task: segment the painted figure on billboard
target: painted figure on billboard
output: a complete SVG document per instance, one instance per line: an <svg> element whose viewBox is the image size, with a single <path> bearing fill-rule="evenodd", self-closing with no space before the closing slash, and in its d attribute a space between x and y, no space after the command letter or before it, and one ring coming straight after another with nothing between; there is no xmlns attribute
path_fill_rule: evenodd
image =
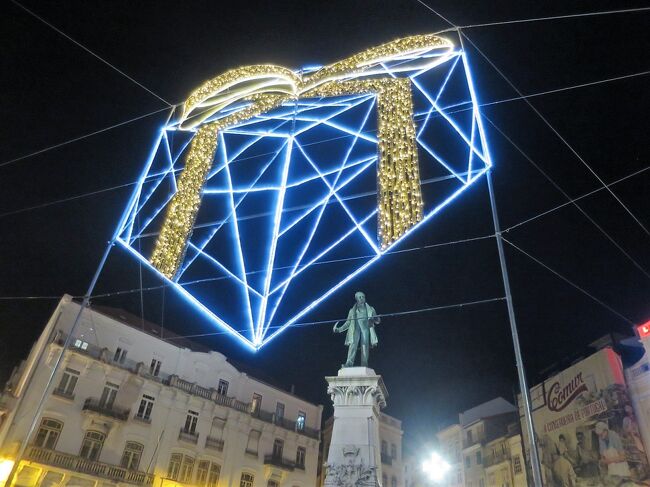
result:
<svg viewBox="0 0 650 487"><path fill-rule="evenodd" d="M620 360L612 349L603 349L535 387L530 394L535 400L533 417L537 434L537 440L545 487L620 486L649 485L650 471L635 413L624 382Z"/></svg>

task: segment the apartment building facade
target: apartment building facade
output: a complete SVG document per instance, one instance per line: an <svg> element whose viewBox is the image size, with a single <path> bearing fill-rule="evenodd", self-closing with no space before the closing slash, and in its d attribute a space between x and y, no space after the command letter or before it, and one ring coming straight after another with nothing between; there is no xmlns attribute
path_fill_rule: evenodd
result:
<svg viewBox="0 0 650 487"><path fill-rule="evenodd" d="M269 487L309 487L316 484L322 406L312 404L288 392L251 377L231 364L224 355L198 347L181 339L161 340L158 327L120 310L93 307L85 310L55 377L54 382L18 470L14 485L93 487L140 486ZM21 442L27 434L43 391L80 306L68 296L64 296L26 360L14 371L0 399L0 466L14 461Z"/></svg>
<svg viewBox="0 0 650 487"><path fill-rule="evenodd" d="M514 406L501 398L497 398L459 414L459 422L440 431L437 435L441 454L451 467L444 482L446 487L527 487L527 476L523 456L521 435L519 430L517 410Z"/></svg>

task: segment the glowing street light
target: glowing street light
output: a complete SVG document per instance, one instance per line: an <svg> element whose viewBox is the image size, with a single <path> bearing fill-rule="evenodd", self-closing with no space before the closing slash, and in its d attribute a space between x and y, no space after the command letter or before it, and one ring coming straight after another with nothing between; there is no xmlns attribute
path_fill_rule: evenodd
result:
<svg viewBox="0 0 650 487"><path fill-rule="evenodd" d="M451 467L441 456L434 452L433 452L429 460L425 461L422 466L423 471L427 474L432 481L437 482L441 482Z"/></svg>

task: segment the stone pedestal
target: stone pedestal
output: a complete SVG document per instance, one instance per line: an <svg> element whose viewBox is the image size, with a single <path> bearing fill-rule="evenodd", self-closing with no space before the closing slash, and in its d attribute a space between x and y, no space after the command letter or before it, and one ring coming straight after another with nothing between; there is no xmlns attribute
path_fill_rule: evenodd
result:
<svg viewBox="0 0 650 487"><path fill-rule="evenodd" d="M381 467L379 428L379 410L386 406L387 391L380 376L375 374L374 370L364 367L341 368L336 376L326 377L328 384L328 392L331 396L334 406L334 417L331 443L327 454L325 487L381 487L382 472Z"/></svg>

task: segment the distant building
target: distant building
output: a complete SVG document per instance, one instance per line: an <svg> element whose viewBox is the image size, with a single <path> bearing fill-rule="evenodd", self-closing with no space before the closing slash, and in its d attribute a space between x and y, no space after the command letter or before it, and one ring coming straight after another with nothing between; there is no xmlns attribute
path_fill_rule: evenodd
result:
<svg viewBox="0 0 650 487"><path fill-rule="evenodd" d="M207 487L313 487L316 480L322 407L308 402L286 391L251 377L234 366L221 353L205 350L183 339L161 340L159 327L120 310L94 306L85 310L54 380L54 388L48 397L19 469L15 485L29 487L34 486L109 487L135 485L162 487L189 485ZM0 399L0 469L5 475L26 435L52 368L80 306L66 295L60 302L28 357L13 373Z"/></svg>
<svg viewBox="0 0 650 487"><path fill-rule="evenodd" d="M459 414L459 423L449 426L437 434L441 454L451 466L444 485L448 487L527 487L527 476L524 461L521 436L519 429L517 411L514 405L501 398L497 398Z"/></svg>
<svg viewBox="0 0 650 487"><path fill-rule="evenodd" d="M401 425L401 421L384 413L380 413L379 434L381 449L382 477L382 487L406 487L406 466L403 456L402 442L403 432ZM333 420L331 416L325 423L322 433L322 438L321 459L326 459L330 444L332 432ZM319 477L319 485L323 486L325 472L321 471Z"/></svg>
<svg viewBox="0 0 650 487"><path fill-rule="evenodd" d="M440 447L439 453L450 466L450 470L447 474L445 483L446 487L462 487L464 483L463 448L463 431L460 424L454 424L440 431L437 435Z"/></svg>

